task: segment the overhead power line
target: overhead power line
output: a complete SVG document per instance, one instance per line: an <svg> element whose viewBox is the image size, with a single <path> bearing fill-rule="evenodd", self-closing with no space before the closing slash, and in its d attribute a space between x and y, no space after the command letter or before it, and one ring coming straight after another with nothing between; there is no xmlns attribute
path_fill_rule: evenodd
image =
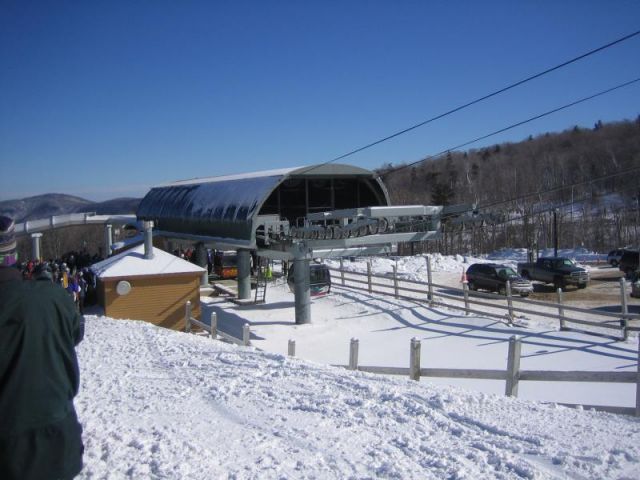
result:
<svg viewBox="0 0 640 480"><path fill-rule="evenodd" d="M558 204L554 204L544 208L539 209L530 213L520 213L516 215L510 216L498 221L493 222L478 226L479 225L468 225L463 222L460 231L466 231L474 229L484 230L498 226L504 225L528 218L539 216L546 213L550 213L556 210L561 210L571 206L583 204L590 199L590 195L584 193L573 200ZM631 187L630 188L622 189L622 191L631 191ZM579 211L576 211L576 216L579 216ZM564 212L565 216L568 212ZM467 223L473 223L471 221Z"/></svg>
<svg viewBox="0 0 640 480"><path fill-rule="evenodd" d="M531 192L504 200L498 201L483 205L477 205L466 210L449 215L445 215L441 218L455 217L461 214L491 209L503 205L508 205L535 196L541 196L561 191L588 184L591 184L617 177L631 174L640 171L640 167L633 167L622 171L608 174L583 180L569 184L553 187L548 189L535 192Z"/></svg>
<svg viewBox="0 0 640 480"><path fill-rule="evenodd" d="M438 153L426 157L417 161L388 170L382 173L381 177L389 176L389 174L397 172L430 159L435 158L448 152L454 150L464 147L496 135L525 124L560 111L585 102L639 82L640 82L640 77L635 79L586 97L580 99L519 122L510 125L474 139L446 149Z"/></svg>
<svg viewBox="0 0 640 480"><path fill-rule="evenodd" d="M505 200L499 201L476 207L476 210L493 208L497 206L517 202L531 197L540 196L565 190L580 186L599 182L605 180L638 172L640 167L633 167L622 171L597 177L594 177L569 184L554 187L538 192L531 192Z"/></svg>
<svg viewBox="0 0 640 480"><path fill-rule="evenodd" d="M356 149L332 159L322 164L323 165L337 161L392 139L430 123L452 114L476 104L510 90L526 83L567 66L639 35L640 35L640 30L632 33L587 52L548 69L533 75L469 102L416 124Z"/></svg>

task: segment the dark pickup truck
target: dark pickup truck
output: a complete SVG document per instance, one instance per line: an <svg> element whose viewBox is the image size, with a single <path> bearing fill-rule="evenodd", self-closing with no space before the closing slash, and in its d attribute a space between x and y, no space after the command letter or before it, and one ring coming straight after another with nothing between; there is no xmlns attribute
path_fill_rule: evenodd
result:
<svg viewBox="0 0 640 480"><path fill-rule="evenodd" d="M577 267L574 261L568 258L560 257L545 257L539 259L534 263L518 263L517 268L518 272L522 277L547 283L553 283L554 287L563 289L568 285L575 285L579 288L585 288L590 280L589 273L583 268Z"/></svg>

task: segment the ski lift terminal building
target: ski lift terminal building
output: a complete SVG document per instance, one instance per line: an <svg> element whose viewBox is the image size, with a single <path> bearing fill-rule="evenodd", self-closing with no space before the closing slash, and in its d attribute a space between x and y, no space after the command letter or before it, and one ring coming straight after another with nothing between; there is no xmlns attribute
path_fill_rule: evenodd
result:
<svg viewBox="0 0 640 480"><path fill-rule="evenodd" d="M250 251L255 250L259 256L275 259L293 260L295 267L295 285L296 323L310 322L309 263L312 258L368 254L391 253L393 244L403 241L420 241L437 237L442 207L418 206L391 206L388 192L380 179L374 172L354 166L339 164L322 164L310 166L181 181L152 188L139 205L137 219L156 229L156 234L170 239L191 240L201 252L206 247L238 250L238 299L247 299L251 296L250 273Z"/></svg>

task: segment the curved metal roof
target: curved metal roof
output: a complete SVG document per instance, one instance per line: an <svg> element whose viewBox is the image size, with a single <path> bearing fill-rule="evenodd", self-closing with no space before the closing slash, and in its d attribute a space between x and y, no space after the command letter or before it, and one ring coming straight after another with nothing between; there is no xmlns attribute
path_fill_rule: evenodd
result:
<svg viewBox="0 0 640 480"><path fill-rule="evenodd" d="M297 180L313 180L348 181L356 185L365 184L364 200L375 205L357 205L359 200L343 199L336 206L335 193L326 188L317 195L332 195L324 203L331 203L333 208L350 208L389 205L389 196L381 180L371 171L354 166L338 164L322 164L309 166L266 171L243 174L185 180L152 188L142 200L137 211L137 217L141 220L153 220L161 231L208 237L222 241L245 244L252 249L255 245L256 218L260 214L277 214L286 217L287 201L263 208L267 200L279 195L278 188L285 182L293 183ZM305 184L306 203L308 213L308 184Z"/></svg>

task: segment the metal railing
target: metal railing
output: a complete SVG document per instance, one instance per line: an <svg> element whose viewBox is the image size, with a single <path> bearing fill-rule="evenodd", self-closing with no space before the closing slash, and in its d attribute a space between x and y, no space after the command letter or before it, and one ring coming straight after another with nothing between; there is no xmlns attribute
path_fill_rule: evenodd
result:
<svg viewBox="0 0 640 480"><path fill-rule="evenodd" d="M15 225L15 235L20 236L34 233L38 233L59 228L82 225L117 223L137 223L136 215L132 214L102 215L98 215L94 212L87 212L85 213L80 213L57 215L42 219L30 220Z"/></svg>

